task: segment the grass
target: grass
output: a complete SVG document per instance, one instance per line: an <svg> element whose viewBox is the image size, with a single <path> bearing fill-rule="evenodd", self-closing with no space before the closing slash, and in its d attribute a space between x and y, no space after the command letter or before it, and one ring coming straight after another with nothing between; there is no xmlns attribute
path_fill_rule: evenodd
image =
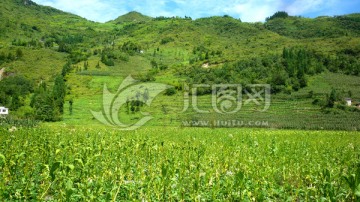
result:
<svg viewBox="0 0 360 202"><path fill-rule="evenodd" d="M142 107L140 111L150 113L154 118L145 125L149 126L183 126L184 122L211 121L209 122L234 120L246 122L266 121L269 124L263 127L270 128L305 129L320 130L328 129L335 130L359 130L360 126L358 120L360 117L360 113L356 112L336 111L332 114L327 114L323 112L319 106L311 104L315 98L325 99L325 94L330 93L332 86L335 86L335 80L338 92L345 92L352 91L354 101L359 93L357 86L357 77L353 76L341 75L327 72L309 78L309 85L291 95L287 94L272 95L270 108L265 112L260 112L264 106L258 106L253 103L243 104L241 110L234 114L221 115L215 112L212 106L212 97L209 95L197 97L198 109L210 111L210 114L198 113L194 108L190 96L190 107L184 112L182 112L184 107L184 96L182 91L178 91L174 96L168 96L161 94L153 101L150 107L146 106ZM102 96L104 83L112 93L115 93L125 76L78 76L71 74L68 81L72 90L71 95L74 95L73 114L69 115L69 103L65 103L64 123L72 125L91 124L99 124L100 122L93 118L90 110L97 111L102 111ZM179 84L178 78L171 73L163 72L158 75L155 82L178 86ZM120 120L125 123L134 124L144 116L139 113L133 113L127 114L125 109L121 107ZM314 97L308 98L309 91L313 91ZM350 80L355 85L346 85ZM245 124L243 127L250 127Z"/></svg>
<svg viewBox="0 0 360 202"><path fill-rule="evenodd" d="M22 49L24 52L24 56L18 60L12 63L8 64L3 64L4 67L9 67L5 70L8 72L12 72L12 73L25 75L28 78L36 82L52 80L51 79L62 72L60 72L61 67L65 64L66 59L66 55L62 53L55 52L47 49L31 50L26 49Z"/></svg>
<svg viewBox="0 0 360 202"><path fill-rule="evenodd" d="M149 201L172 200L219 200L223 201L240 200L244 201L273 200L305 201L318 200L355 201L357 196L352 191L344 178L354 176L359 178L356 173L356 166L359 162L357 155L360 151L357 146L360 142L357 132L308 131L284 130L180 128L176 127L148 127L135 131L119 131L115 129L94 126L88 127L81 126L77 127L60 124L47 124L34 129L20 129L11 133L1 128L0 145L0 168L2 172L0 184L0 196L6 200L144 200Z"/></svg>

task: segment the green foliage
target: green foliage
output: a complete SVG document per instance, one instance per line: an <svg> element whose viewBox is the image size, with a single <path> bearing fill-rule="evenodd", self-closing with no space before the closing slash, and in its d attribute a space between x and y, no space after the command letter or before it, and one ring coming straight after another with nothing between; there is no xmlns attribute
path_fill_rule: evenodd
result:
<svg viewBox="0 0 360 202"><path fill-rule="evenodd" d="M221 57L222 55L222 51L220 50L214 51L216 50L211 50L202 45L200 46L194 47L193 52L193 57L190 58L189 61L190 64L193 64L199 61L203 61L210 62L213 58L217 57Z"/></svg>
<svg viewBox="0 0 360 202"><path fill-rule="evenodd" d="M117 57L109 48L107 48L103 50L101 54L101 62L106 65L109 66L113 66L115 65L114 60L118 58Z"/></svg>
<svg viewBox="0 0 360 202"><path fill-rule="evenodd" d="M96 23L54 9L33 4L24 5L22 1L3 0L0 9L0 52L1 66L6 67L6 75L23 75L37 83L44 81L49 84L48 96L54 98L52 94L55 75L61 73L68 84L67 99L74 98L79 99L73 107L73 115L68 118L66 112L64 122L94 122L87 109L98 106L104 83L111 83L116 87L119 78L124 78L130 74L142 82L155 81L181 86L184 82L202 84L237 83L244 85L251 84L271 84L274 99L273 110L262 114L256 113L246 113L238 115L246 119L259 118L275 120L271 127L278 128L295 128L318 129L324 128L333 129L356 130L359 124L355 123L355 108L349 108L337 101L332 109L337 114L322 114L321 106L326 102L325 96L335 87L342 98L351 89L354 100L359 100L358 80L359 54L359 14L330 17L320 17L313 19L288 16L283 13L278 13L265 23L245 23L226 15L197 19L174 17L164 17L143 19L140 13L132 13L122 18L123 22ZM180 119L172 110L178 106L173 103L183 99L180 92L173 95L174 100L165 98L162 103L150 109L160 108L161 114L154 121L155 125L166 121L161 109L166 108L166 117L172 120ZM31 115L31 111L28 105L28 97L21 102L27 103L14 113L20 116ZM211 90L204 88L197 92L207 99ZM258 106L247 106L246 111L257 112ZM134 120L140 118L135 115L123 116L127 120ZM205 107L209 100L200 100L198 105ZM317 100L321 105L311 105L312 100ZM189 111L188 117L194 116L197 112ZM311 99L307 93L312 90L313 94ZM288 122L290 116L296 123ZM345 118L339 119L340 112ZM67 110L69 102L65 102ZM50 99L49 103L56 102Z"/></svg>
<svg viewBox="0 0 360 202"><path fill-rule="evenodd" d="M141 46L131 41L126 41L128 42L124 42L122 46L119 47L120 50L124 52L129 54L130 55L134 55L135 53L139 53L141 50Z"/></svg>
<svg viewBox="0 0 360 202"><path fill-rule="evenodd" d="M35 118L36 120L53 122L54 121L58 121L61 119L61 115L59 109L57 108L57 104L53 96L50 91L48 91L41 85L38 90L33 96L32 100L31 105L35 110Z"/></svg>
<svg viewBox="0 0 360 202"><path fill-rule="evenodd" d="M71 64L71 62L69 61L63 66L62 70L61 75L65 78L67 74L69 74L72 69Z"/></svg>
<svg viewBox="0 0 360 202"><path fill-rule="evenodd" d="M343 178L347 185L349 186L350 190L350 200L357 201L360 199L360 165L358 162L357 164L351 167L351 170L349 174L343 176Z"/></svg>
<svg viewBox="0 0 360 202"><path fill-rule="evenodd" d="M277 12L273 15L271 17L267 17L266 20L267 21L274 20L272 19L279 18L285 18L289 17L288 13L284 11L279 11Z"/></svg>
<svg viewBox="0 0 360 202"><path fill-rule="evenodd" d="M347 49L339 51L336 55L336 57L330 58L329 58L327 62L329 67L329 70L333 72L340 72L344 73L348 75L354 75L359 76L360 74L360 64L359 60L360 54L359 47L358 47L351 49Z"/></svg>
<svg viewBox="0 0 360 202"><path fill-rule="evenodd" d="M119 58L121 61L128 62L130 61L130 58L128 54L124 53L120 53L119 56Z"/></svg>
<svg viewBox="0 0 360 202"><path fill-rule="evenodd" d="M156 61L155 60L151 60L151 63L150 61L152 68L153 68L157 69L158 67L158 65Z"/></svg>
<svg viewBox="0 0 360 202"><path fill-rule="evenodd" d="M27 116L27 118L17 118L10 115L5 118L1 118L0 121L0 128L4 130L16 130L19 128L31 128L37 126L38 126L39 122L36 120L32 119L32 116ZM1 133L5 131L1 131L0 129Z"/></svg>
<svg viewBox="0 0 360 202"><path fill-rule="evenodd" d="M31 107L33 107L35 111L35 119L42 121L57 121L61 120L61 116L64 112L64 107L66 91L66 85L64 79L65 78L61 75L56 76L52 90L49 90L45 82L42 82L37 90L34 94L31 101Z"/></svg>
<svg viewBox="0 0 360 202"><path fill-rule="evenodd" d="M326 107L331 108L333 108L335 103L338 99L338 97L337 93L335 89L332 89L329 96L327 96Z"/></svg>
<svg viewBox="0 0 360 202"><path fill-rule="evenodd" d="M302 48L283 48L283 55L268 56L253 58L245 60L241 60L235 63L225 64L220 68L200 68L194 67L185 69L180 74L187 77L189 83L207 84L224 83L256 84L257 83L271 83L273 92L276 93L283 91L287 91L285 88L297 91L307 86L307 76L321 73L325 69L321 56L317 55L313 52ZM202 47L198 47L192 52L197 53L206 50ZM203 59L207 58L208 54L203 54Z"/></svg>
<svg viewBox="0 0 360 202"><path fill-rule="evenodd" d="M97 69L100 69L101 68L100 63L99 61L96 66Z"/></svg>
<svg viewBox="0 0 360 202"><path fill-rule="evenodd" d="M58 51L61 52L71 53L76 49L77 45L83 42L83 36L79 35L69 35L61 36L57 35L54 37L56 37L55 41L59 46Z"/></svg>
<svg viewBox="0 0 360 202"><path fill-rule="evenodd" d="M126 201L131 200L142 201L194 201L198 200L211 201L247 201L267 199L277 201L292 199L303 201L323 200L330 201L354 201L358 200L359 172L358 164L359 140L356 132L305 131L248 129L235 130L231 129L174 128L152 127L136 131L123 131L95 126L91 127L67 127L54 125L27 129L11 130L0 128L0 146L0 168L4 180L0 180L0 197L6 201L48 200L55 201Z"/></svg>
<svg viewBox="0 0 360 202"><path fill-rule="evenodd" d="M114 66L115 64L113 59L109 58L108 57L107 55L103 55L101 59L101 62L108 66Z"/></svg>
<svg viewBox="0 0 360 202"><path fill-rule="evenodd" d="M161 38L160 44L162 44L163 45L174 41L175 40L171 37L166 37L162 39Z"/></svg>
<svg viewBox="0 0 360 202"><path fill-rule="evenodd" d="M20 59L23 55L21 50L19 49L15 52L17 53L7 52L9 53L1 52L0 53L0 65L4 63L7 63L15 61L18 59Z"/></svg>
<svg viewBox="0 0 360 202"><path fill-rule="evenodd" d="M72 115L73 111L73 104L74 102L72 98L69 100L69 114Z"/></svg>
<svg viewBox="0 0 360 202"><path fill-rule="evenodd" d="M360 33L359 27L360 23L359 18L359 14L353 14L355 15L350 15L331 17L320 17L313 19L288 16L290 17L284 17L286 15L282 15L283 17L267 18L267 22L265 23L265 27L270 30L275 32L281 35L293 38L305 38L330 37L353 36L358 37Z"/></svg>
<svg viewBox="0 0 360 202"><path fill-rule="evenodd" d="M64 112L63 108L65 101L66 89L66 85L64 79L65 78L61 75L57 75L59 76L56 76L54 83L53 91L53 95L55 103L55 107L59 109L59 110L62 115Z"/></svg>
<svg viewBox="0 0 360 202"><path fill-rule="evenodd" d="M16 58L22 58L23 56L23 51L22 50L18 48L16 51Z"/></svg>
<svg viewBox="0 0 360 202"><path fill-rule="evenodd" d="M136 23L145 22L151 20L152 18L148 16L146 16L138 12L134 11L133 11L121 16L114 20L109 22L110 23L122 24L129 23Z"/></svg>
<svg viewBox="0 0 360 202"><path fill-rule="evenodd" d="M88 61L85 61L83 67L84 70L87 71L89 67Z"/></svg>
<svg viewBox="0 0 360 202"><path fill-rule="evenodd" d="M0 82L0 105L6 106L12 110L16 110L21 107L25 105L25 99L29 94L33 92L34 85L33 82L26 78L22 76L11 76L6 78Z"/></svg>
<svg viewBox="0 0 360 202"><path fill-rule="evenodd" d="M170 96L174 95L175 93L176 95L176 91L175 87L170 87L172 88L167 88L165 92L165 95Z"/></svg>

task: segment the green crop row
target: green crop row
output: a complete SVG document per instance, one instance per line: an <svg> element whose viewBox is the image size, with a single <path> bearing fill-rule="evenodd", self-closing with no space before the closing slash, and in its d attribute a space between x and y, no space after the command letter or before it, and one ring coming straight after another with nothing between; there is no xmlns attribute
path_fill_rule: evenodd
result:
<svg viewBox="0 0 360 202"><path fill-rule="evenodd" d="M175 128L149 127L136 131L119 131L115 129L95 128L71 128L58 124L52 126L42 126L38 128L10 130L0 129L0 198L4 201L24 200L75 201L241 201L354 201L359 200L360 173L359 144L358 132L302 131L288 130L242 129Z"/></svg>

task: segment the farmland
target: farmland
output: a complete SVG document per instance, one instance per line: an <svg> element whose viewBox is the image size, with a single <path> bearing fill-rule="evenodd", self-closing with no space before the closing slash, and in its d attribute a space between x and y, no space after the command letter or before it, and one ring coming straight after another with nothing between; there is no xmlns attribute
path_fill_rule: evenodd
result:
<svg viewBox="0 0 360 202"><path fill-rule="evenodd" d="M251 23L226 15L200 18L182 17L146 16L137 12L131 12L106 23L92 22L81 17L27 0L3 0L0 4L0 69L4 70L0 84L0 105L9 109L10 113L0 117L0 201L262 201L360 201L360 14L310 18L289 15L285 12L277 12L262 22ZM145 116L147 122L141 122Z"/></svg>
<svg viewBox="0 0 360 202"><path fill-rule="evenodd" d="M247 122L252 121L264 121L269 123L264 128L293 129L320 130L345 130L358 131L360 128L360 110L354 112L343 110L335 109L329 113L324 113L319 106L311 103L317 98L325 99L327 93L331 91L331 86L336 86L339 92L343 92L352 91L354 100L360 99L359 84L359 78L355 76L336 74L328 72L310 77L308 86L296 92L289 94L284 93L271 95L271 100L269 109L264 112L259 112L264 106L259 106L253 103L243 104L241 110L234 114L221 114L214 112L212 104L212 99L211 95L197 96L198 109L212 111L208 114L198 113L194 110L191 102L188 109L184 112L184 92L180 91L171 96L161 94L157 96L150 106L144 106L140 112L128 113L122 108L120 112L120 121L131 124L136 123L137 120L143 117L142 112L150 113L154 118L144 126L173 126L178 127L184 125L184 122L195 121L215 122L219 120L234 120ZM74 99L72 114L68 112L69 104L67 101L64 106L65 112L63 118L63 122L70 125L80 125L84 124L97 125L102 124L92 116L90 110L99 111L103 108L103 88L105 84L113 94L125 78L120 76L81 76L71 73L68 77L68 84L73 87L72 94L77 95ZM171 86L174 79L168 75L157 76L156 83L169 83ZM312 92L316 95L309 99L308 92ZM244 94L244 100L247 98Z"/></svg>
<svg viewBox="0 0 360 202"><path fill-rule="evenodd" d="M220 129L167 127L148 127L135 131L120 131L114 128L96 127L78 127L56 124L46 124L39 127L18 129L10 132L2 128L0 139L0 197L9 201L20 200L101 201L225 201L311 201L315 200L330 201L356 201L359 193L360 171L359 163L360 139L357 132L307 131L251 129Z"/></svg>

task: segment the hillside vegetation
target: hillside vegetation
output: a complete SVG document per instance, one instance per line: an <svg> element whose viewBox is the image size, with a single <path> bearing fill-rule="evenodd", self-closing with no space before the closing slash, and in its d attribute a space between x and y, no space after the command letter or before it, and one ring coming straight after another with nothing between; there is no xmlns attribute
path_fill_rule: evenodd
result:
<svg viewBox="0 0 360 202"><path fill-rule="evenodd" d="M29 0L2 0L0 4L0 105L10 109L9 116L0 115L0 201L351 201L360 201L360 137L360 109L355 105L360 103L360 57L359 14L311 19L289 15L282 10L267 18L264 23L246 23L226 15L197 19L174 17L148 17L136 12L131 12L107 23L95 23L72 14L36 4ZM352 98L351 106L346 102Z"/></svg>
<svg viewBox="0 0 360 202"><path fill-rule="evenodd" d="M125 108L120 110L127 121L131 122L141 117L141 111L151 111L156 118L149 124L160 125L180 125L184 120L223 119L237 119L242 118L246 120L263 119L272 122L269 127L316 129L322 128L335 129L358 130L360 113L354 105L360 101L360 61L360 14L353 14L331 17L320 17L312 19L287 15L285 12L278 12L266 19L265 23L245 23L226 15L197 19L174 17L161 17L151 18L134 11L106 23L95 23L72 14L66 13L53 8L38 5L29 0L4 0L0 7L0 67L5 69L5 78L0 83L0 104L10 108L13 118L27 118L45 121L62 121L73 124L90 123L97 123L92 117L90 110L102 108L102 90L105 83L114 91L123 79L129 75L142 82L157 82L172 85L172 89L160 96L151 108L142 105L128 113ZM271 84L272 104L268 112L258 113L258 106L251 105L245 106L239 114L223 117L215 113L210 116L189 111L180 115L183 102L184 85L209 84L242 84L244 95L249 84ZM210 104L211 88L203 88L198 91L200 106L211 111ZM347 107L343 100L349 97L353 99L353 106ZM299 117L292 123L288 122L289 117ZM24 85L31 85L26 91L22 91ZM51 113L43 114L50 109ZM44 104L49 108L43 109Z"/></svg>
<svg viewBox="0 0 360 202"><path fill-rule="evenodd" d="M109 22L117 24L129 23L133 23L142 22L150 21L152 18L148 16L142 15L141 13L134 11L133 11L121 16L120 16L116 19L112 21Z"/></svg>

